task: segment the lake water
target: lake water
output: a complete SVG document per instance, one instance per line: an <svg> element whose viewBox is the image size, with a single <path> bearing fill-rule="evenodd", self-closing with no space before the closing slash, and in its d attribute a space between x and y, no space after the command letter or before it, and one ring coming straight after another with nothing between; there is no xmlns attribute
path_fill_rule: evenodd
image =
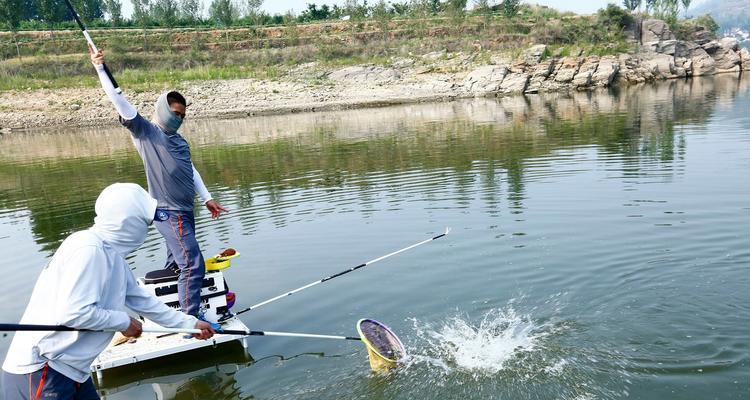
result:
<svg viewBox="0 0 750 400"><path fill-rule="evenodd" d="M364 347L357 342L252 336L248 356L240 346L228 346L105 376L100 388L107 399L341 399L618 399L750 399L750 184L750 80L727 76L600 92L488 99L349 111L274 116L225 121L189 121L184 126L196 164L213 195L232 211L215 222L202 208L197 215L198 237L208 255L230 246L243 252L226 273L241 308L451 229L448 236L242 315L250 329L353 335L358 318L370 317L388 324L403 340L411 355L402 369L386 377L371 374ZM92 224L94 200L103 187L118 180L146 184L142 166L123 128L19 132L0 137L0 245L3 251L0 320L13 323L19 319L39 271L65 236ZM131 259L136 276L161 266L166 251L153 228L145 245ZM4 356L11 338L0 337L0 355Z"/></svg>

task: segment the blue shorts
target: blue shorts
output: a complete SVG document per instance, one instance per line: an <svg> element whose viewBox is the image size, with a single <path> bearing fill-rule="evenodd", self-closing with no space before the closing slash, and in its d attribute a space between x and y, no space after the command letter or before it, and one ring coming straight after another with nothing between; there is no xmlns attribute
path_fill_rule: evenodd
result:
<svg viewBox="0 0 750 400"><path fill-rule="evenodd" d="M46 366L30 374L12 374L2 370L2 390L4 399L9 400L23 400L46 399L53 398L57 400L96 400L100 399L91 378L83 383L79 383L65 376L52 368L45 365Z"/></svg>

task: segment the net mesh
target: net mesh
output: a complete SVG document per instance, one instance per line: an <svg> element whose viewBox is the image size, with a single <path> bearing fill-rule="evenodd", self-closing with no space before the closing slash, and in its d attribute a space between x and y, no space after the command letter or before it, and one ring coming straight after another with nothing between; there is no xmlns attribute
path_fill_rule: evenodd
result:
<svg viewBox="0 0 750 400"><path fill-rule="evenodd" d="M386 327L376 321L370 320L364 320L360 322L360 330L362 334L370 343L375 350L382 356L392 360L397 360L403 357L405 353L403 346L397 337Z"/></svg>

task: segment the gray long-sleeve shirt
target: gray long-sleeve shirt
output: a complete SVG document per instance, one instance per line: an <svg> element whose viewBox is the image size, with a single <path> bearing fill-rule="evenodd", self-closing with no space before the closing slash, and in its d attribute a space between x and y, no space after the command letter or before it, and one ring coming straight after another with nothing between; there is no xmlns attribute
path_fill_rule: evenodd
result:
<svg viewBox="0 0 750 400"><path fill-rule="evenodd" d="M121 118L122 124L130 131L135 146L144 164L147 179L149 194L158 201L158 207L169 210L192 211L195 188L189 144L179 133L167 134L157 125L137 114L134 119L126 120Z"/></svg>

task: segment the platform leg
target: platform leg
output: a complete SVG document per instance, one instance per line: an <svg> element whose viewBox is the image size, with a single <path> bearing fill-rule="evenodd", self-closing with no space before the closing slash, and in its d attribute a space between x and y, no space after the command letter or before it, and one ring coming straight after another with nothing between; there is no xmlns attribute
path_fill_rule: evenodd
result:
<svg viewBox="0 0 750 400"><path fill-rule="evenodd" d="M242 337L240 340L242 345L244 349L247 349L249 347L248 342L248 341L247 337Z"/></svg>
<svg viewBox="0 0 750 400"><path fill-rule="evenodd" d="M101 369L97 369L96 371L96 375L97 383L101 383L103 376L102 370Z"/></svg>

